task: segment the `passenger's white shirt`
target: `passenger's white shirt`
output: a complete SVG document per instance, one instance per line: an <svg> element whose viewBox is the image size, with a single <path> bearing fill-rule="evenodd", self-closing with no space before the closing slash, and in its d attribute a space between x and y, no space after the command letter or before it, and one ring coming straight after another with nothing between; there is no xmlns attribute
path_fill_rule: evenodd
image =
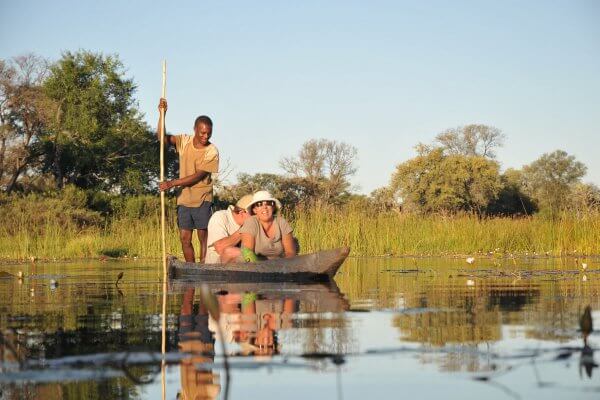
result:
<svg viewBox="0 0 600 400"><path fill-rule="evenodd" d="M229 205L228 209L215 212L210 219L208 224L207 251L205 259L205 263L220 263L220 257L214 248L214 243L221 239L229 236L238 230L241 227L234 220L232 211L234 207Z"/></svg>

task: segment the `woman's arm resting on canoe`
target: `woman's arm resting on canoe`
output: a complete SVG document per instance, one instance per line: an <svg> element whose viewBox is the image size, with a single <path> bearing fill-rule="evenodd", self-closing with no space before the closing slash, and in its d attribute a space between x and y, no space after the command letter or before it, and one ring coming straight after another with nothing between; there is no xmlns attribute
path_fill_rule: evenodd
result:
<svg viewBox="0 0 600 400"><path fill-rule="evenodd" d="M161 109L165 109L164 110L164 115L166 115L167 109L167 103L166 99L162 98L161 98L159 102L159 118L156 132L157 140L161 141L160 140L160 127L161 127L163 123L162 116L163 118L163 113L160 113ZM166 132L166 125L165 127L165 133L164 131L165 139L165 143L175 145L176 143L176 138L171 135L167 135Z"/></svg>
<svg viewBox="0 0 600 400"><path fill-rule="evenodd" d="M249 249L253 251L254 251L255 243L255 239L251 234L245 233L241 233L241 246Z"/></svg>
<svg viewBox="0 0 600 400"><path fill-rule="evenodd" d="M289 233L282 236L282 242L285 255L286 258L297 256L296 247L292 233Z"/></svg>

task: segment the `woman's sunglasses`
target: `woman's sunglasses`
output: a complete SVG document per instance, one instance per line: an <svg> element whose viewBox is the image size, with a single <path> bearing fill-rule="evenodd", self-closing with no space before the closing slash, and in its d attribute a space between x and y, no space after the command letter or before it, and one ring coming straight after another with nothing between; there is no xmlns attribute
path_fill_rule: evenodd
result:
<svg viewBox="0 0 600 400"><path fill-rule="evenodd" d="M268 200L264 201L259 201L255 203L254 203L253 207L260 207L264 205L271 206L271 207L275 207L275 201L271 200Z"/></svg>

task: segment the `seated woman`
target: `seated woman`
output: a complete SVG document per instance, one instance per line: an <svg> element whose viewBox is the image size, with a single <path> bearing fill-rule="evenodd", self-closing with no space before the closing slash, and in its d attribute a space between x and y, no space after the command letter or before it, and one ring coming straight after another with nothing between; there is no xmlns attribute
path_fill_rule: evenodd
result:
<svg viewBox="0 0 600 400"><path fill-rule="evenodd" d="M281 209L281 203L276 199L267 191L258 191L253 196L252 200L247 209L251 216L244 223L239 231L241 234L241 246L253 251L257 256L270 259L274 258L291 257L295 256L297 252L296 245L292 233L292 229L288 222L282 217L275 214Z"/></svg>

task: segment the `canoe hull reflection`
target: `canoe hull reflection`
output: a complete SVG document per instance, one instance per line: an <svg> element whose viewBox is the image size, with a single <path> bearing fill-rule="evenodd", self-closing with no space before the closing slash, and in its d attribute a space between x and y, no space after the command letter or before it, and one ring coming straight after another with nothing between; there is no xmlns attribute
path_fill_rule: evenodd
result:
<svg viewBox="0 0 600 400"><path fill-rule="evenodd" d="M333 312L333 313L345 311L349 308L349 304L333 280L324 282L240 282L232 283L212 282L206 283L210 291L218 295L237 293L237 294L251 292L256 294L260 299L288 299L296 301L300 305L303 310L311 310L311 312ZM182 281L171 282L169 291L173 293L182 293L190 289L199 289L202 283L200 282Z"/></svg>

